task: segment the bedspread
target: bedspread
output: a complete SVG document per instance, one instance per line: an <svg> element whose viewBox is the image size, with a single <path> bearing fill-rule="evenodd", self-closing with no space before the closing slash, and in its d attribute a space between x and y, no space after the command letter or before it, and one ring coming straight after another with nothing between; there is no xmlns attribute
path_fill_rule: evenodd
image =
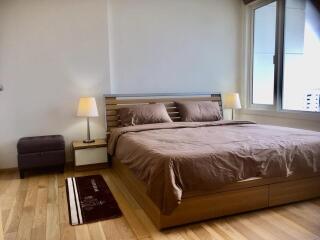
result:
<svg viewBox="0 0 320 240"><path fill-rule="evenodd" d="M170 214L180 203L184 193L189 193L193 191L209 191L225 185L252 177L285 177L295 174L307 174L319 171L320 161L320 132L289 128L256 124L248 121L223 121L210 122L181 122L139 125L135 126L117 128L112 131L108 144L108 153L114 155L132 170L136 177L145 183L147 187L147 193L163 214Z"/></svg>

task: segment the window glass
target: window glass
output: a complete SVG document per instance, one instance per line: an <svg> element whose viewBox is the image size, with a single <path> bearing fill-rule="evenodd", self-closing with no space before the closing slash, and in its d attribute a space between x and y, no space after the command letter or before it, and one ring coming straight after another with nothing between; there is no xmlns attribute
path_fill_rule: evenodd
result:
<svg viewBox="0 0 320 240"><path fill-rule="evenodd" d="M318 1L304 0L286 0L285 17L285 34L284 45L283 86L282 103L283 101L283 109L292 110L309 111L320 112L319 102L320 104L320 45L320 7Z"/></svg>
<svg viewBox="0 0 320 240"><path fill-rule="evenodd" d="M277 10L276 1L269 4L258 8L254 10L253 23L254 21L253 43L253 60L252 93L252 104L262 104L273 105L274 101L274 64L273 59L275 54L275 50L276 18L276 14Z"/></svg>

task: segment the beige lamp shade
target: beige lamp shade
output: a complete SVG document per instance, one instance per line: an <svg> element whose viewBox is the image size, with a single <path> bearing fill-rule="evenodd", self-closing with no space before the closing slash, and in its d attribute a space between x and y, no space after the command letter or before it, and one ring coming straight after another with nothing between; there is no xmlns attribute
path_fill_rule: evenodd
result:
<svg viewBox="0 0 320 240"><path fill-rule="evenodd" d="M239 94L237 93L227 93L225 94L224 95L224 108L229 109L239 109L241 108L241 104Z"/></svg>
<svg viewBox="0 0 320 240"><path fill-rule="evenodd" d="M79 101L78 109L77 114L77 116L82 117L97 117L99 116L97 108L96 101L94 97L81 97Z"/></svg>

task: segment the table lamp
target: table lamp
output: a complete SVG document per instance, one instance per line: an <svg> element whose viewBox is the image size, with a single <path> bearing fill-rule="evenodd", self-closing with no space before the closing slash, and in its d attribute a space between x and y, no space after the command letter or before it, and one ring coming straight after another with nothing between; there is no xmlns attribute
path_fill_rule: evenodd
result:
<svg viewBox="0 0 320 240"><path fill-rule="evenodd" d="M95 140L90 138L90 117L97 117L99 116L97 108L96 101L94 97L81 97L79 101L77 116L82 117L86 117L87 119L87 139L82 142L87 143L91 143L95 142Z"/></svg>
<svg viewBox="0 0 320 240"><path fill-rule="evenodd" d="M239 93L228 93L224 94L224 100L223 104L225 109L232 109L232 120L234 120L234 110L237 109L241 109L241 104L239 96Z"/></svg>

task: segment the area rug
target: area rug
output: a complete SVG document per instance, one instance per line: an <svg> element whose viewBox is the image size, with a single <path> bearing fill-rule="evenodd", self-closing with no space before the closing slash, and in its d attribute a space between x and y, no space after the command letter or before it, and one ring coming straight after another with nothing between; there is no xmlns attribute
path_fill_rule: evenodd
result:
<svg viewBox="0 0 320 240"><path fill-rule="evenodd" d="M66 179L66 187L68 204L70 224L75 225L90 223L113 218L120 217L122 214L120 209L118 205L106 183L101 175L89 175L91 176L75 177L70 177Z"/></svg>

